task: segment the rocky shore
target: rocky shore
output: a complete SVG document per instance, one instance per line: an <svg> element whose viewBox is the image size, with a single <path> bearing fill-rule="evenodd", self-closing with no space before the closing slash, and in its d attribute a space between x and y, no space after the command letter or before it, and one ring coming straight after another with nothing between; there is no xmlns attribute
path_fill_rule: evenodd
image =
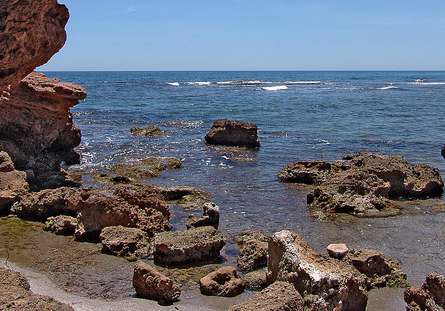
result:
<svg viewBox="0 0 445 311"><path fill-rule="evenodd" d="M420 287L410 287L401 262L376 250L359 248L351 249L344 243L326 245L326 252L316 252L298 232L282 230L268 236L259 231L240 231L233 239L238 248L234 254L226 251L225 246L230 242L219 226L221 209L210 200L211 194L192 187L163 187L140 182L159 175L162 171L182 169L182 163L177 159L145 159L136 165L118 164L108 172L89 172L100 187L82 187L78 176L85 172L72 172L71 176L61 168L61 163L74 164L79 162L80 156L74 149L81 142L81 133L73 123L70 109L87 96L83 87L49 78L32 70L50 59L64 44L66 37L64 27L68 19L68 9L54 0L39 0L31 3L15 1L0 4L0 92L0 211L4 217L0 218L3 265L0 270L0 310L39 309L46 310L101 309L100 305L88 304L87 299L98 298L112 300L127 299L124 305L137 307L141 299L153 301L152 309L202 309L245 310L367 310L370 291L380 288L403 288L408 310L445 310L445 276L431 273ZM361 217L398 216L403 208L396 200L425 199L442 195L444 184L437 169L420 164L413 165L394 155L362 153L351 155L330 163L322 161L302 161L289 163L278 174L279 181L314 185L307 196L308 208L327 214L346 213ZM224 119L216 121L205 138L207 144L254 148L261 148L256 124ZM19 270L28 275L32 274L9 262L16 263L47 274L57 287L83 298L81 302L57 293L66 304L32 292L31 280L12 270ZM171 231L172 205L203 211L201 216L190 215L183 230ZM130 130L135 135L151 136L163 134L159 129L148 126ZM199 302L217 297L225 299L205 304Z"/></svg>

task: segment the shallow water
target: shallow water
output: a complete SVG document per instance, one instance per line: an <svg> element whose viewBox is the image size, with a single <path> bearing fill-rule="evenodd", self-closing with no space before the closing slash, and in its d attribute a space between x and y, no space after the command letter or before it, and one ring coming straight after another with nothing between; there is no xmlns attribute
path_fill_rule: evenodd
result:
<svg viewBox="0 0 445 311"><path fill-rule="evenodd" d="M327 161L338 159L351 152L367 151L402 155L409 162L426 164L439 168L443 176L445 169L445 161L440 154L440 149L445 142L443 105L445 101L445 72L59 72L46 74L84 86L88 94L87 99L72 109L76 126L82 130L82 142L78 149L83 157L82 164L73 168L107 171L114 163L134 163L148 157L177 157L183 161L184 167L181 171L166 171L159 177L145 182L167 185L191 185L213 193L212 199L221 209L221 229L230 239L242 230L258 229L270 234L285 228L299 233L318 251L324 251L328 244L342 242L353 248L373 248L401 261L411 283L419 286L429 272L445 273L445 214L437 211L434 206L445 204L441 197L433 200L409 202L401 216L376 219L360 219L345 215L323 222L310 220L305 198L310 188L280 183L276 176L280 169L290 161L323 159ZM250 150L205 146L204 137L214 121L221 118L248 121L258 125L261 148ZM147 138L133 137L129 131L131 126L151 125L157 125L165 132L164 136ZM189 213L172 206L174 230L185 229L185 218ZM237 252L231 243L226 250L227 257Z"/></svg>

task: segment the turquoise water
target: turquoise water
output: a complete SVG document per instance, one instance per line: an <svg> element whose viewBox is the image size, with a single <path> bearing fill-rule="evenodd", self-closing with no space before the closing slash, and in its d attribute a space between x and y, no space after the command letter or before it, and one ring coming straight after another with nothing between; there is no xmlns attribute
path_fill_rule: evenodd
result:
<svg viewBox="0 0 445 311"><path fill-rule="evenodd" d="M430 271L445 274L445 215L434 210L434 205L444 204L441 198L426 202L410 202L402 216L380 219L357 219L345 216L329 222L310 221L306 201L308 188L279 183L276 175L283 166L291 161L323 159L327 161L338 159L351 152L367 151L402 155L408 162L429 164L445 174L445 161L439 153L445 141L445 72L287 72L46 72L48 76L82 85L88 93L87 99L72 109L76 126L82 130L82 142L78 149L83 157L80 167L106 171L113 163L133 163L147 157L177 157L183 161L184 167L181 171L170 171L146 182L168 185L191 185L213 193L212 199L221 209L221 230L231 238L244 229L259 229L269 234L284 229L290 229L302 235L315 249L322 251L329 243L346 242L350 248L361 247L374 248L402 261L405 270L413 283L420 283ZM247 121L257 124L262 147L257 150L238 151L229 148L205 146L204 137L214 121L222 118ZM129 131L132 126L141 126L155 124L165 132L165 136L149 138L133 137ZM189 213L172 206L174 230L184 229L185 218ZM234 251L230 244L227 248L227 257ZM240 157L247 161L234 161L232 157Z"/></svg>

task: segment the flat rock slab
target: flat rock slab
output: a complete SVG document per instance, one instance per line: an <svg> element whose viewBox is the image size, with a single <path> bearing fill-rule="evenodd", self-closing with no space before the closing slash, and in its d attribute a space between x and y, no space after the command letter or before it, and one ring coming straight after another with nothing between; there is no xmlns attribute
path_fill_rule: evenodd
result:
<svg viewBox="0 0 445 311"><path fill-rule="evenodd" d="M157 233L154 240L155 246L154 259L156 264L163 266L195 265L199 263L216 260L220 260L220 252L228 240L220 231L211 226L205 226L182 231L166 232Z"/></svg>

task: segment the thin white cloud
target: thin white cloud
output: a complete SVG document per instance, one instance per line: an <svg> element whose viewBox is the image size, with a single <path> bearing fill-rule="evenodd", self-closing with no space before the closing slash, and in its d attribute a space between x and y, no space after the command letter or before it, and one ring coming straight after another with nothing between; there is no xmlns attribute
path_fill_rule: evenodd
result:
<svg viewBox="0 0 445 311"><path fill-rule="evenodd" d="M127 13L128 11L129 13L137 11L137 9L133 7L128 7L127 9Z"/></svg>

